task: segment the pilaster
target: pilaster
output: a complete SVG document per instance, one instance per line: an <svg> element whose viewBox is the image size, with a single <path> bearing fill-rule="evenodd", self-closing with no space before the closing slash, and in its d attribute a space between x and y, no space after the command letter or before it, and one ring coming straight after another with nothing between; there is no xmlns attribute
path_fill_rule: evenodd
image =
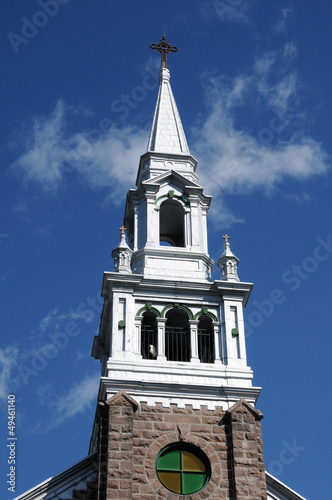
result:
<svg viewBox="0 0 332 500"><path fill-rule="evenodd" d="M165 348L165 328L167 319L165 318L157 318L158 336L158 355L157 360L158 362L162 362L166 361Z"/></svg>
<svg viewBox="0 0 332 500"><path fill-rule="evenodd" d="M191 345L191 360L190 358L191 363L196 363L196 364L200 363L200 360L198 354L198 325L199 321L195 320L189 320L190 329Z"/></svg>
<svg viewBox="0 0 332 500"><path fill-rule="evenodd" d="M133 464L134 459L133 448L133 416L138 407L136 401L123 391L121 391L101 405L102 409L100 417L100 438L98 448L100 478L99 483L99 493L98 500L123 499L132 500Z"/></svg>
<svg viewBox="0 0 332 500"><path fill-rule="evenodd" d="M266 481L264 467L264 461L262 445L261 427L260 420L264 417L261 413L243 399L241 399L227 411L224 418L228 432L229 476L230 474L231 484L234 489L234 499L239 500L267 500Z"/></svg>

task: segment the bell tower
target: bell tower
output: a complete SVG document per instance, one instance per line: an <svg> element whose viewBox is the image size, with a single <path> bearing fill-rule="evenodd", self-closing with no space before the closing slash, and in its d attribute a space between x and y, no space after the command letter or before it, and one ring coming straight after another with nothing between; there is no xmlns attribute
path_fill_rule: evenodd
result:
<svg viewBox="0 0 332 500"><path fill-rule="evenodd" d="M224 236L224 251L218 261L221 272L219 280L212 280L211 273L214 263L208 254L207 217L212 197L205 194L196 174L197 162L190 152L170 84L170 73L167 67L166 54L178 51L163 36L159 43L149 45L161 53L162 61L159 77L159 91L147 150L140 158L135 189L128 191L119 245L113 250L114 271L104 273L102 286L103 306L99 335L94 338L92 355L101 362L101 373L98 408L89 452L99 451L99 499L118 498L178 498L179 494L191 494L191 498L224 498L232 499L267 498L260 428L261 413L253 407L261 389L252 385L253 372L247 363L243 315L253 284L239 280L238 260L230 249L229 236ZM247 434L241 431L241 425L246 425ZM248 496L243 496L244 487Z"/></svg>
<svg viewBox="0 0 332 500"><path fill-rule="evenodd" d="M177 48L169 44L164 35L158 44L149 45L161 53L161 67L159 75L159 90L147 150L140 158L135 189L129 189L118 244L112 251L113 270L104 273L101 293L104 300L99 331L93 342L92 356L100 361L101 373L97 405L88 456L19 496L16 500L154 500L203 500L306 500L265 471L261 427L262 415L255 405L261 389L252 385L253 373L247 362L243 313L253 285L240 279L238 273L239 260L232 252L228 234L223 235L224 249L217 262L220 272L219 279L212 279L213 262L208 253L207 218L212 196L205 194L196 174L197 162L190 152L170 84L170 73L167 67L167 54L177 52Z"/></svg>

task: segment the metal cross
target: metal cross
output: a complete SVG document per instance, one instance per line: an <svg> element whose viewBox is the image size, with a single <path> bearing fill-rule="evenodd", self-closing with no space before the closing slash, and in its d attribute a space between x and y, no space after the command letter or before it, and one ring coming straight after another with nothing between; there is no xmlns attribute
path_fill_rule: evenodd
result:
<svg viewBox="0 0 332 500"><path fill-rule="evenodd" d="M119 228L119 229L121 232L121 234L124 234L124 230L125 231L128 229L124 227L124 225L121 225L123 226Z"/></svg>
<svg viewBox="0 0 332 500"><path fill-rule="evenodd" d="M164 34L163 37L158 44L151 44L148 46L152 49L157 49L161 54L162 64L162 68L167 68L166 59L166 54L172 52L177 52L178 48L169 44Z"/></svg>
<svg viewBox="0 0 332 500"><path fill-rule="evenodd" d="M223 238L225 241L225 243L228 243L228 241L230 238L227 234L227 232L223 237Z"/></svg>

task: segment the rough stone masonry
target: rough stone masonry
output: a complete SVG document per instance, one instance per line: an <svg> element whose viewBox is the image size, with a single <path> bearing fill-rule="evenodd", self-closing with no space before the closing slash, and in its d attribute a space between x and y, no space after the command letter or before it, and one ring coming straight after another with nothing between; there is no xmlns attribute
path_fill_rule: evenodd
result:
<svg viewBox="0 0 332 500"><path fill-rule="evenodd" d="M208 499L231 500L266 500L267 496L260 420L264 416L242 398L228 410L224 412L220 407L210 411L204 405L199 409L194 409L188 405L184 408L178 408L175 404L166 409L160 404L150 407L143 403L139 406L136 401L124 391L120 391L104 403L100 403L97 418L99 422L98 463L98 500L121 499L163 499L172 500L184 498L193 500ZM166 445L180 441L190 443L201 449L209 459L211 466L211 478L206 487L197 493L185 496L172 493L159 482L155 470L155 462L158 454Z"/></svg>

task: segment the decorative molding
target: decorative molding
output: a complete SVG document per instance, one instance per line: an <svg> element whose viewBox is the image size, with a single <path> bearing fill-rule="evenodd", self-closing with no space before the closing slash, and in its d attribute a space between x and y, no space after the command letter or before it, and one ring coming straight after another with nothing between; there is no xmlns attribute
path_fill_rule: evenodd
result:
<svg viewBox="0 0 332 500"><path fill-rule="evenodd" d="M231 415L232 414L238 412L243 412L243 410L250 413L254 416L256 420L260 420L263 418L263 414L249 403L243 398L240 398L232 407L228 409L226 413Z"/></svg>
<svg viewBox="0 0 332 500"><path fill-rule="evenodd" d="M187 199L183 196L175 195L173 190L170 190L167 194L159 196L155 201L155 205L157 205L161 199L175 199L179 201L182 201L185 206L188 207L190 206L188 199Z"/></svg>
<svg viewBox="0 0 332 500"><path fill-rule="evenodd" d="M161 312L161 317L165 317L165 313L170 309L174 308L178 308L184 310L189 316L189 320L194 320L194 316L193 313L190 308L183 304L175 303L170 303L163 308Z"/></svg>
<svg viewBox="0 0 332 500"><path fill-rule="evenodd" d="M106 401L105 404L109 406L130 406L133 408L134 412L136 411L138 407L138 403L129 395L123 390L120 390L120 391Z"/></svg>
<svg viewBox="0 0 332 500"><path fill-rule="evenodd" d="M147 302L146 305L138 310L135 316L140 318L144 311L151 311L155 313L158 318L162 317L162 314L157 308L152 306L151 303L152 302Z"/></svg>
<svg viewBox="0 0 332 500"><path fill-rule="evenodd" d="M203 306L201 310L194 315L194 319L196 320L197 319L202 315L206 315L210 317L213 321L218 322L220 322L219 321L216 315L209 311L208 312L208 308L205 306Z"/></svg>

